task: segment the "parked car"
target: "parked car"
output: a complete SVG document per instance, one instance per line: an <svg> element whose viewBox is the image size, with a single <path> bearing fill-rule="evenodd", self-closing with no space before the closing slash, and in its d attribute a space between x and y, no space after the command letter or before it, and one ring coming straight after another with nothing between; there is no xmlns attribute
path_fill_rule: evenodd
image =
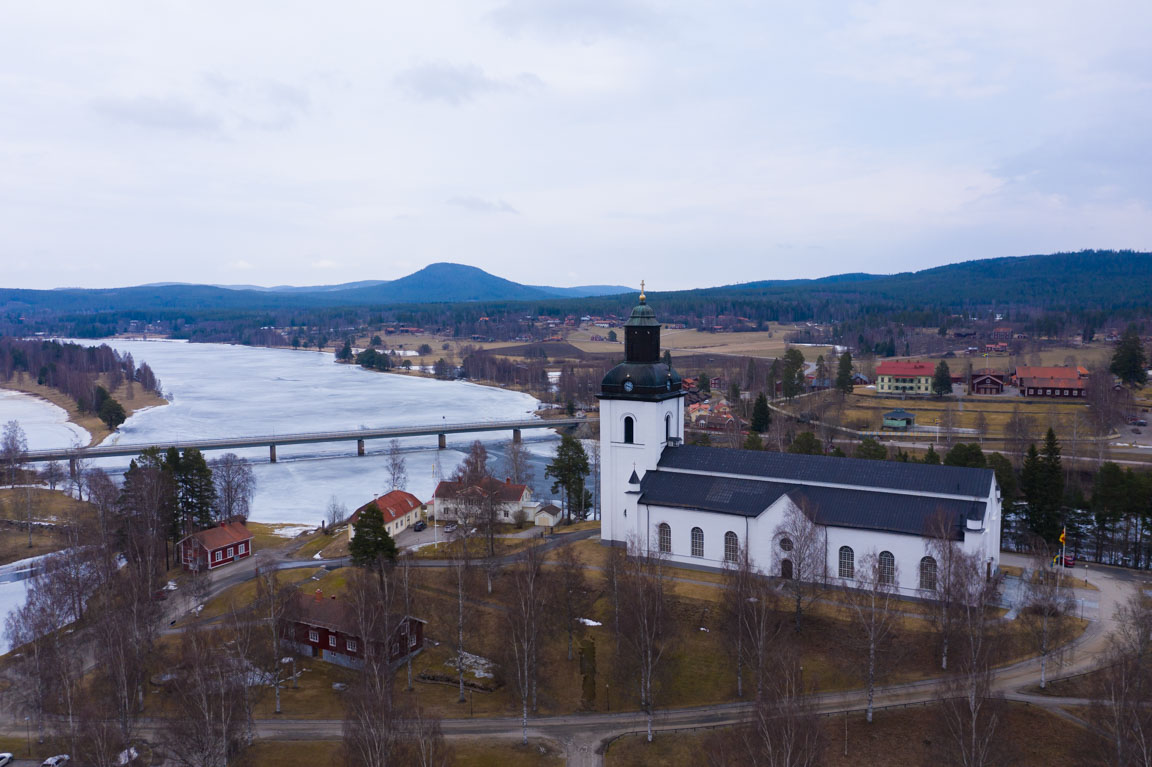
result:
<svg viewBox="0 0 1152 767"><path fill-rule="evenodd" d="M56 755L58 756L53 756L46 759L41 763L41 767L62 767L70 761L70 755Z"/></svg>
<svg viewBox="0 0 1152 767"><path fill-rule="evenodd" d="M452 533L456 531L459 525L455 522L448 522L444 527L444 533Z"/></svg>
<svg viewBox="0 0 1152 767"><path fill-rule="evenodd" d="M0 767L5 767L13 762L14 757L12 753L4 752L6 753L0 753Z"/></svg>
<svg viewBox="0 0 1152 767"><path fill-rule="evenodd" d="M427 529L427 523L422 520L417 520L413 526L413 530L418 532Z"/></svg>

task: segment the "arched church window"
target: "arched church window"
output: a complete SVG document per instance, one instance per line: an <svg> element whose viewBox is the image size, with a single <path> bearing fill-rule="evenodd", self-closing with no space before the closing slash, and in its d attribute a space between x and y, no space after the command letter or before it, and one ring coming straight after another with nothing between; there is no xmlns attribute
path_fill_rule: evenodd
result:
<svg viewBox="0 0 1152 767"><path fill-rule="evenodd" d="M839 577L845 579L854 579L854 552L852 548L848 546L842 546L839 550L839 570L838 568Z"/></svg>
<svg viewBox="0 0 1152 767"><path fill-rule="evenodd" d="M731 531L727 531L724 537L724 560L730 562L736 562L738 558L738 549L739 547L737 534Z"/></svg>
<svg viewBox="0 0 1152 767"><path fill-rule="evenodd" d="M624 419L624 443L629 444L634 444L634 419L630 416L626 416Z"/></svg>
<svg viewBox="0 0 1152 767"><path fill-rule="evenodd" d="M671 553L672 549L671 540L671 531L670 526L666 523L660 523L658 526L658 539L659 551L662 553Z"/></svg>
<svg viewBox="0 0 1152 767"><path fill-rule="evenodd" d="M937 587L937 562L932 556L925 556L920 561L920 588L924 590L935 591Z"/></svg>
<svg viewBox="0 0 1152 767"><path fill-rule="evenodd" d="M672 438L673 434L672 429L672 418L671 414L666 414L665 419L665 442Z"/></svg>
<svg viewBox="0 0 1152 767"><path fill-rule="evenodd" d="M789 580L793 579L794 575L793 563L790 559L786 558L781 561L781 578Z"/></svg>
<svg viewBox="0 0 1152 767"><path fill-rule="evenodd" d="M704 534L702 529L698 527L693 527L691 531L691 554L695 557L704 557Z"/></svg>
<svg viewBox="0 0 1152 767"><path fill-rule="evenodd" d="M881 551L878 558L880 582L885 585L894 585L895 581L895 564L894 555L888 551Z"/></svg>

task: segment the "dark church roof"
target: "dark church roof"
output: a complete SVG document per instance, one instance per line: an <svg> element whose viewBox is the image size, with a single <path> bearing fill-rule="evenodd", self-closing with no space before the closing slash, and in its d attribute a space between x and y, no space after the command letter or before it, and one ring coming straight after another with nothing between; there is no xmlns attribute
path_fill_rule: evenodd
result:
<svg viewBox="0 0 1152 767"><path fill-rule="evenodd" d="M767 451L737 450L685 445L664 449L658 466L660 470L689 471L735 475L802 484L813 482L881 490L885 489L975 497L989 496L994 478L993 470L972 468L771 452Z"/></svg>
<svg viewBox="0 0 1152 767"><path fill-rule="evenodd" d="M945 514L954 540L962 540L966 519L983 520L986 504L977 501L938 498L854 489L804 486L800 484L655 470L647 472L641 483L640 504L690 509L755 518L784 495L812 516L815 523L835 527L864 529L921 536L931 532L932 520L939 514Z"/></svg>

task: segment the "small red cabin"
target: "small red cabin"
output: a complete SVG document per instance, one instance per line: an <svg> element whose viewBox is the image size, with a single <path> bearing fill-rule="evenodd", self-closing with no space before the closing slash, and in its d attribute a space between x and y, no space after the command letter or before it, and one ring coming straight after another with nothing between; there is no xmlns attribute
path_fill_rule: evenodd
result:
<svg viewBox="0 0 1152 767"><path fill-rule="evenodd" d="M349 602L332 597L327 598L318 590L313 598L300 594L293 611L293 616L286 630L287 638L298 652L333 663L353 668L361 668L364 662L365 646L356 618ZM378 657L385 654L390 665L395 665L422 650L425 620L403 615L392 615L389 620L390 634L387 640L380 638L372 639L372 649Z"/></svg>
<svg viewBox="0 0 1152 767"><path fill-rule="evenodd" d="M200 531L184 538L178 544L178 552L183 569L194 572L214 569L251 556L253 535L241 521L223 523L217 527Z"/></svg>

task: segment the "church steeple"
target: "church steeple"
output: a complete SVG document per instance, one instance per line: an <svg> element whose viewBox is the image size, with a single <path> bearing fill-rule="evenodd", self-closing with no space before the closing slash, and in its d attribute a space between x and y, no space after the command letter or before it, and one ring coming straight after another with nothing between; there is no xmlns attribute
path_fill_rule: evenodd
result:
<svg viewBox="0 0 1152 767"><path fill-rule="evenodd" d="M633 309L629 319L625 324L625 360L631 363L653 363L659 361L660 351L660 324L656 319L654 311L647 304L642 280L639 302Z"/></svg>

